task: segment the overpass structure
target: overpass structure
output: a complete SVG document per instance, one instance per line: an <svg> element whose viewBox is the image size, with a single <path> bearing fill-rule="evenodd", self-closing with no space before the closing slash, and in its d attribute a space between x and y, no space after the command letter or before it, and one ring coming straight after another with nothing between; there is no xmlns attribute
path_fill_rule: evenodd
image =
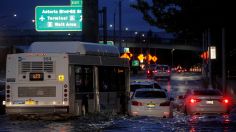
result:
<svg viewBox="0 0 236 132"><path fill-rule="evenodd" d="M152 43L146 44L140 43L136 43L128 42L130 43L126 43L122 45L122 47L137 48L151 48L166 49L170 49L183 50L198 51L202 51L202 48L198 46L194 46L189 43L168 43L170 44L162 43Z"/></svg>
<svg viewBox="0 0 236 132"><path fill-rule="evenodd" d="M148 36L148 32L140 32L138 33L133 31L129 31L123 32L121 39L121 44L118 43L118 37L114 36L113 35L113 31L109 31L108 33L107 40L110 40L115 41L115 45L118 46L133 48L148 48L169 49L185 50L198 51L202 51L201 44L201 42L195 41L178 40L174 39L172 35L163 32L153 33L152 36ZM2 48L12 46L27 46L34 42L41 41L80 41L82 40L82 36L81 32L37 32L33 30L9 30L11 31L4 30L6 31L2 30L0 32L0 48ZM99 36L99 37L101 41L103 37L101 32Z"/></svg>

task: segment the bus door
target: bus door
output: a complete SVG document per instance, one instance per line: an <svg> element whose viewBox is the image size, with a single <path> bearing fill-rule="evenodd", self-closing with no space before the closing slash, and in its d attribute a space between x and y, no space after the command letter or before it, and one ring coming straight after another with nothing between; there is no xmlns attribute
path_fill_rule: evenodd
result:
<svg viewBox="0 0 236 132"><path fill-rule="evenodd" d="M79 113L83 113L84 114L88 112L92 112L94 108L93 109L94 105L93 85L93 67L91 66L75 66L75 100L78 101L79 109Z"/></svg>
<svg viewBox="0 0 236 132"><path fill-rule="evenodd" d="M99 67L99 91L100 99L99 97L100 103L100 108L101 112L123 112L123 108L124 108L126 104L124 103L126 87L125 86L125 72L124 68L112 67Z"/></svg>

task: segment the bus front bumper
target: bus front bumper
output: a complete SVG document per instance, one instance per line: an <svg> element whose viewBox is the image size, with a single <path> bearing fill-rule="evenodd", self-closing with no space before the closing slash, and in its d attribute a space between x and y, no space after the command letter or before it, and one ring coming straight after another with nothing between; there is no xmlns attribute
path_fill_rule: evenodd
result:
<svg viewBox="0 0 236 132"><path fill-rule="evenodd" d="M63 113L68 113L68 108L70 107L66 106L43 106L45 107L39 106L35 107L19 106L10 106L12 107L8 107L4 108L6 109L6 114L10 114L8 115L15 114L48 114Z"/></svg>

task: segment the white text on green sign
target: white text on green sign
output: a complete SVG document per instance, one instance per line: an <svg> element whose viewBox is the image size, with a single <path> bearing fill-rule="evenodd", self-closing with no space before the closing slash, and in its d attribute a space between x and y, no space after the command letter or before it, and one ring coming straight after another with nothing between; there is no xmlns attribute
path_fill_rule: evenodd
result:
<svg viewBox="0 0 236 132"><path fill-rule="evenodd" d="M35 10L35 27L37 31L81 31L82 29L82 7L72 6L37 6Z"/></svg>
<svg viewBox="0 0 236 132"><path fill-rule="evenodd" d="M82 6L83 0L71 0L71 6Z"/></svg>

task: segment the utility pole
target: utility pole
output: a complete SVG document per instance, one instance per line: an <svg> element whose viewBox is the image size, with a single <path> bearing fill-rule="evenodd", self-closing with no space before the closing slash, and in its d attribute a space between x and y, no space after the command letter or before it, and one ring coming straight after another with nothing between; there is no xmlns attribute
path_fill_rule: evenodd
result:
<svg viewBox="0 0 236 132"><path fill-rule="evenodd" d="M103 43L106 44L107 44L107 8L105 7L104 6L102 10L103 14Z"/></svg>
<svg viewBox="0 0 236 132"><path fill-rule="evenodd" d="M226 68L225 53L225 28L222 28L222 81L223 93L226 93L227 92L226 79Z"/></svg>
<svg viewBox="0 0 236 132"><path fill-rule="evenodd" d="M202 53L204 53L205 49L205 32L203 32L202 35ZM202 57L202 76L205 77L204 75L206 74L204 74L205 70L203 70L205 66L204 59Z"/></svg>
<svg viewBox="0 0 236 132"><path fill-rule="evenodd" d="M116 19L116 12L115 10L114 14L113 18L114 16L113 21L113 41L115 45L116 43L116 21L115 23Z"/></svg>
<svg viewBox="0 0 236 132"><path fill-rule="evenodd" d="M121 42L122 28L122 14L121 7L122 9L121 0L119 0L119 50L121 50Z"/></svg>
<svg viewBox="0 0 236 132"><path fill-rule="evenodd" d="M102 10L98 10L100 11L98 12L102 14L102 26L101 25L98 27L102 27L103 30L103 44L107 44L107 8L105 7L103 7Z"/></svg>
<svg viewBox="0 0 236 132"><path fill-rule="evenodd" d="M208 88L212 88L212 73L211 60L211 49L210 51L211 43L211 36L210 29L208 29L208 55L209 53L208 61L209 75L209 81Z"/></svg>
<svg viewBox="0 0 236 132"><path fill-rule="evenodd" d="M171 51L171 68L173 68L174 64L174 59L173 52L175 51L174 47Z"/></svg>

